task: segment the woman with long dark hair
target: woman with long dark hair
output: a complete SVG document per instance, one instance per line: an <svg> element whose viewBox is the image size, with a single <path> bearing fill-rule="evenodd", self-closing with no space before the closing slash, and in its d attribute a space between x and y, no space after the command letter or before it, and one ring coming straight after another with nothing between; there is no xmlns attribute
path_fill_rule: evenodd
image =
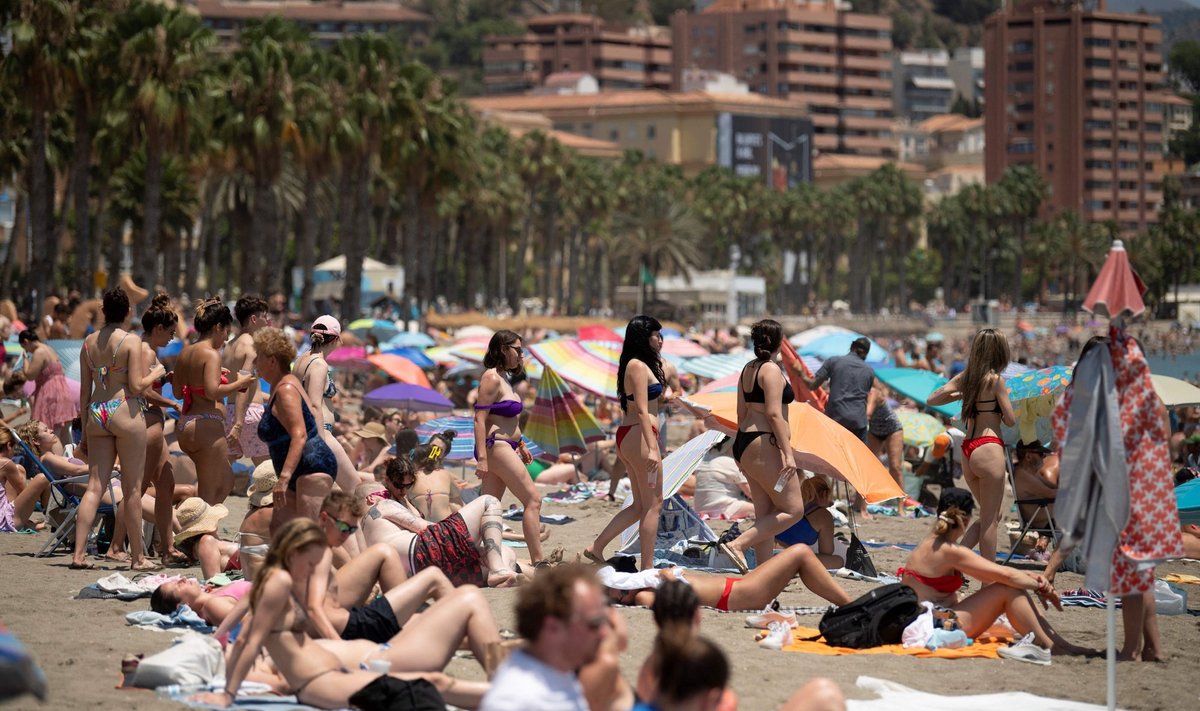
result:
<svg viewBox="0 0 1200 711"><path fill-rule="evenodd" d="M85 557L87 540L103 493L108 486L118 454L122 465L121 485L124 501L121 513L125 523L129 544L131 569L136 571L156 568L145 559L142 537L141 487L146 454L146 422L143 414L146 402L142 395L153 381L166 373L162 365L148 371L144 365L141 343L122 327L132 314L128 296L119 287L103 293L102 306L105 322L101 329L83 341L80 358L81 369L80 410L85 412L80 446L88 452L89 474L88 486L79 506L72 568L91 568Z"/></svg>
<svg viewBox="0 0 1200 711"><path fill-rule="evenodd" d="M197 495L211 505L223 502L232 491L233 477L225 431L225 417L218 403L257 380L254 374L241 375L231 382L221 366L221 350L229 339L233 321L232 313L219 297L211 297L197 304L193 325L198 337L195 342L185 345L177 361L172 385L183 401L176 430L180 448L195 462L197 474Z"/></svg>
<svg viewBox="0 0 1200 711"><path fill-rule="evenodd" d="M988 561L994 560L997 548L997 532L1004 492L1007 454L1000 432L1001 423L1012 427L1015 423L1014 411L1008 397L1007 386L1001 374L1010 361L1010 351L1005 335L991 328L979 330L972 342L966 369L930 395L927 403L933 407L962 399L962 417L967 426L967 437L962 443L964 480L979 503L979 518L963 535L962 544L968 547L979 546L980 554Z"/></svg>
<svg viewBox="0 0 1200 711"><path fill-rule="evenodd" d="M662 508L661 455L658 438L658 409L665 387L665 379L660 354L662 346L661 324L653 317L640 315L633 318L627 326L617 374L617 390L623 414L622 421L616 432L617 452L629 475L633 496L633 505L618 512L590 546L582 551L585 557L602 564L604 547L630 525L638 524L642 569L652 568L660 513Z"/></svg>
<svg viewBox="0 0 1200 711"><path fill-rule="evenodd" d="M34 381L35 387L31 400L31 419L37 419L53 429L63 442L72 442L70 430L72 421L80 415L79 403L72 394L56 351L41 341L36 331L29 329L20 333L18 339L20 347L25 351L23 373L26 381Z"/></svg>
<svg viewBox="0 0 1200 711"><path fill-rule="evenodd" d="M524 406L510 383L511 378L524 368L521 336L510 330L502 330L492 334L484 360L485 370L481 377L475 407L475 452L477 463L476 472L482 481L481 494L501 498L506 489L514 494L524 508L522 526L531 561L535 566L544 561L540 535L541 496L525 466L532 461L532 456L523 444L518 420Z"/></svg>

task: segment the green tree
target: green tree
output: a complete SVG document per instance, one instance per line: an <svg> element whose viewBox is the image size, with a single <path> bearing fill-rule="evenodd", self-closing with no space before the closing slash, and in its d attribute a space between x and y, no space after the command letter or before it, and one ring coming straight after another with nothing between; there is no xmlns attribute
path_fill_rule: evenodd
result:
<svg viewBox="0 0 1200 711"><path fill-rule="evenodd" d="M996 185L1004 204L1007 220L1014 236L1014 258L1012 280L1010 293L1013 306L1019 308L1024 302L1022 291L1022 276L1024 272L1024 263L1026 239L1049 193L1049 186L1037 168L1031 165L1016 165L1006 170Z"/></svg>

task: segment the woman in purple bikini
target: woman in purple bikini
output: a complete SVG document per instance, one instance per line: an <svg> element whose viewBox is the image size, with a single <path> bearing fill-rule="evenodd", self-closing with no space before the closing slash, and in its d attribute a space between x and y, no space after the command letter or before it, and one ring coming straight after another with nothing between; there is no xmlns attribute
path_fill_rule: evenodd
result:
<svg viewBox="0 0 1200 711"><path fill-rule="evenodd" d="M521 337L511 330L501 330L492 335L484 361L485 371L481 377L475 409L476 472L482 481L481 494L501 498L506 488L516 496L524 508L522 526L532 565L544 562L540 534L540 496L525 466L533 457L523 445L518 419L524 408L509 381L513 374L523 369L523 353Z"/></svg>

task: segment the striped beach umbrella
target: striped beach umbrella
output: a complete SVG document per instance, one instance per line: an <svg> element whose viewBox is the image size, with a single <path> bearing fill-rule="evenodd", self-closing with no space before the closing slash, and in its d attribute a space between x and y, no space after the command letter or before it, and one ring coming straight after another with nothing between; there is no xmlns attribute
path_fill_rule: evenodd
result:
<svg viewBox="0 0 1200 711"><path fill-rule="evenodd" d="M745 350L737 353L723 354L716 354L690 359L684 362L681 369L698 376L715 380L720 378L739 373L746 363L753 359L753 353Z"/></svg>
<svg viewBox="0 0 1200 711"><path fill-rule="evenodd" d="M474 428L474 419L466 416L445 416L418 425L415 430L423 441L434 435L449 430L454 431L456 436L451 445L450 451L445 459L449 461L469 461L475 459L474 446L475 441ZM526 436L522 436L522 441L533 456L545 459L546 454L537 444Z"/></svg>
<svg viewBox="0 0 1200 711"><path fill-rule="evenodd" d="M726 435L716 430L707 430L687 442L662 460L661 467L662 477L658 480L663 489L663 500L666 501L677 494L687 479L695 470L716 441ZM638 526L634 524L621 533L621 550L627 549L637 541ZM622 503L622 509L633 506L633 498L631 493Z"/></svg>
<svg viewBox="0 0 1200 711"><path fill-rule="evenodd" d="M606 439L606 435L593 415L583 404L567 384L551 367L545 366L538 387L534 406L523 433L535 441L549 454L555 456L565 453L582 454L587 452L588 444Z"/></svg>
<svg viewBox="0 0 1200 711"><path fill-rule="evenodd" d="M534 344L528 347L533 356L544 365L552 368L566 381L590 393L606 397L613 400L617 400L617 386L616 382L617 364L596 353L605 349L599 347L585 348L581 342L574 339L553 339Z"/></svg>

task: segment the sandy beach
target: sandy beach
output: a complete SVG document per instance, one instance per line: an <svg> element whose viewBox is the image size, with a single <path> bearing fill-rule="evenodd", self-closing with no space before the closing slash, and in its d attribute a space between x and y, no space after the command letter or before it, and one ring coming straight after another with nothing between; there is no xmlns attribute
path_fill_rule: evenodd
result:
<svg viewBox="0 0 1200 711"><path fill-rule="evenodd" d="M43 560L32 557L47 535L0 534L0 568L5 589L0 598L0 620L24 641L49 678L50 698L44 707L28 696L5 706L14 709L60 708L143 709L181 708L149 691L118 690L120 661L127 654L152 654L168 646L171 634L131 628L124 623L125 612L148 608L148 601L73 600L79 588L123 567L100 561L94 571L70 571L66 554ZM1102 704L1105 700L1105 660L1055 657L1052 666L1042 667L1012 661L917 659L886 655L832 657L762 650L754 643L754 631L745 628L743 615L704 611L703 633L720 642L732 661L732 684L745 710L774 709L810 677L825 676L837 682L849 698L871 698L854 686L858 676L867 675L891 680L926 691L950 695L1011 690ZM1128 709L1182 709L1200 706L1195 674L1200 667L1200 628L1195 617L1189 615L1158 618L1168 661L1156 664L1124 663L1118 666L1118 704ZM577 521L553 528L549 546L562 545L571 553L581 550L616 510L616 504L593 500L579 504L546 503L543 513L571 515ZM1050 612L1050 620L1069 640L1100 649L1104 643L1104 610L1068 607L1064 612ZM625 678L632 680L651 646L655 630L648 609L624 609L629 631L629 647L622 660ZM930 521L879 517L860 524L860 535L866 540L915 543L926 531ZM501 626L512 627L513 590L485 590ZM785 606L803 606L824 604L795 581L780 599ZM903 549L872 549L871 555L880 571L893 570L905 560ZM455 659L447 672L466 678L483 678L474 661ZM230 536L245 510L245 498L227 500L232 513L222 524ZM1160 576L1170 572L1200 574L1200 563L1185 560L1160 567ZM1081 576L1064 573L1058 577L1059 590L1081 586ZM1200 611L1200 586L1188 586L1190 609ZM867 591L871 584L841 581L852 596ZM820 617L807 616L800 623L815 627ZM199 575L198 568L179 572ZM726 523L714 522L719 533Z"/></svg>

